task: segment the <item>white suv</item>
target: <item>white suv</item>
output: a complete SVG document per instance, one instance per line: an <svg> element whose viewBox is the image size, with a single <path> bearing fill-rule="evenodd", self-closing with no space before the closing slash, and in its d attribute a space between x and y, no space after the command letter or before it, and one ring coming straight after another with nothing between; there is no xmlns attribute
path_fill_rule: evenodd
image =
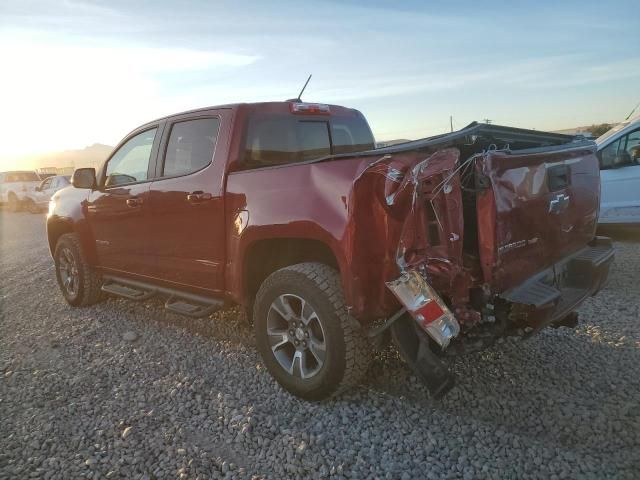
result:
<svg viewBox="0 0 640 480"><path fill-rule="evenodd" d="M601 202L599 224L640 224L640 115L631 120L621 123L604 134L596 140L601 172Z"/></svg>
<svg viewBox="0 0 640 480"><path fill-rule="evenodd" d="M0 173L0 203L9 205L10 211L15 212L20 211L23 206L33 197L36 187L38 187L41 181L40 177L33 171L11 171Z"/></svg>
<svg viewBox="0 0 640 480"><path fill-rule="evenodd" d="M71 185L71 176L59 175L53 175L55 176L50 176L43 180L30 197L26 206L32 213L36 213L46 211L50 200L53 194L58 191Z"/></svg>

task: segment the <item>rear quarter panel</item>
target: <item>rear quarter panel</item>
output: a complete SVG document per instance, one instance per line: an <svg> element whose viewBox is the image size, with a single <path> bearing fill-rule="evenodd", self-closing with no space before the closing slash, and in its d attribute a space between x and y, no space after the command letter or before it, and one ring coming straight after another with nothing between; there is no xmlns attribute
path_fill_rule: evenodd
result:
<svg viewBox="0 0 640 480"><path fill-rule="evenodd" d="M359 318L372 318L382 315L394 301L385 289L384 279L388 270L398 271L391 245L396 245L401 223L386 215L380 202L376 200L372 191L373 183L355 191L354 183L374 159L370 156L334 161L266 168L232 173L228 175L226 196L227 260L225 280L230 296L239 303L244 302L243 282L244 260L251 245L261 239L292 238L318 240L327 245L333 252L339 266L347 304L351 306L353 314ZM396 243L390 242L389 237L395 235Z"/></svg>

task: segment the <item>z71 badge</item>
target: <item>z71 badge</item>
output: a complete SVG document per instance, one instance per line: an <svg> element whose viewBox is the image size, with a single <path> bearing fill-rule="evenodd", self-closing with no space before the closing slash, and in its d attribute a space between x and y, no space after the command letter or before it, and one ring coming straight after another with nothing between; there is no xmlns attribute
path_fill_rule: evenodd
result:
<svg viewBox="0 0 640 480"><path fill-rule="evenodd" d="M524 247L528 245L534 244L538 242L538 236L528 240L522 240L506 244L498 247L498 252L500 255L512 250Z"/></svg>

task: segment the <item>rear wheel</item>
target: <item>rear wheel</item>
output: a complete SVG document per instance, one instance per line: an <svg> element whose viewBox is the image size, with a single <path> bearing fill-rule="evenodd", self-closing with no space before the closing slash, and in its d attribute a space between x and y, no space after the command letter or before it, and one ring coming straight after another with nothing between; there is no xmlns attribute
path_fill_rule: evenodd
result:
<svg viewBox="0 0 640 480"><path fill-rule="evenodd" d="M373 350L366 340L357 321L349 315L345 305L338 272L326 265L315 263L302 263L278 270L268 277L259 289L254 306L254 325L258 349L270 373L290 393L309 400L320 400L329 397L357 384L366 372Z"/></svg>
<svg viewBox="0 0 640 480"><path fill-rule="evenodd" d="M93 268L87 264L81 252L79 240L75 234L64 234L58 239L54 255L56 271L56 276L59 286L66 301L73 306L87 306L99 302L104 296L101 290L102 280L101 275Z"/></svg>
<svg viewBox="0 0 640 480"><path fill-rule="evenodd" d="M14 212L19 212L21 206L19 201L15 193L12 192L8 194L8 205L9 211Z"/></svg>

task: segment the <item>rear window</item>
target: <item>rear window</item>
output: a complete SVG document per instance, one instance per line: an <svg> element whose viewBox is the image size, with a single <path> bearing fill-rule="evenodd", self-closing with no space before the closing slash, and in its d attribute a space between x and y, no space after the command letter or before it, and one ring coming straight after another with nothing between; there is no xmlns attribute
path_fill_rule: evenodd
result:
<svg viewBox="0 0 640 480"><path fill-rule="evenodd" d="M18 182L38 182L41 180L36 173L27 171L28 172L9 172L5 174L5 182L9 183Z"/></svg>
<svg viewBox="0 0 640 480"><path fill-rule="evenodd" d="M246 168L254 168L295 163L321 158L333 154L356 152L375 148L373 137L363 117L305 117L283 114L257 114L249 119L243 164Z"/></svg>
<svg viewBox="0 0 640 480"><path fill-rule="evenodd" d="M373 137L368 125L364 119L360 117L338 117L331 120L331 137L334 154L352 153L374 149L375 146Z"/></svg>

